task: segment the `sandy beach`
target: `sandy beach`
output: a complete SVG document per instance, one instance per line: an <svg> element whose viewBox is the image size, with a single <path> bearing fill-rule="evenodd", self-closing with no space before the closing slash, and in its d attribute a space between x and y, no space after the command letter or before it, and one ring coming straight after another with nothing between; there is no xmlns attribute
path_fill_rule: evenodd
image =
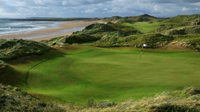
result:
<svg viewBox="0 0 200 112"><path fill-rule="evenodd" d="M72 34L74 31L83 29L85 27L91 24L99 22L103 22L101 21L66 21L68 22L63 22L59 24L59 28L55 28L47 29L38 30L34 31L21 33L11 34L0 35L0 39L27 39L37 41L45 40L49 40L49 39L61 36L68 35Z"/></svg>

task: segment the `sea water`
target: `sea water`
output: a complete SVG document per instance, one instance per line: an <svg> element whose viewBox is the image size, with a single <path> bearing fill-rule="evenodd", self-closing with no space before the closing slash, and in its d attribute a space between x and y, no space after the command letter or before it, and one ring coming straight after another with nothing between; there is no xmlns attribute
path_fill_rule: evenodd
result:
<svg viewBox="0 0 200 112"><path fill-rule="evenodd" d="M16 33L25 32L37 30L49 28L54 27L59 27L57 26L58 22L46 21L16 21L4 20L0 20L0 34L7 34Z"/></svg>
<svg viewBox="0 0 200 112"><path fill-rule="evenodd" d="M33 31L44 29L46 29L59 28L59 24L61 24L64 22L52 21L18 21L4 20L0 20L0 36L2 36L8 34L12 34L27 33ZM34 39L46 37L54 36L62 34L65 34L70 32L77 31L84 29L84 27L82 28L77 28L73 27L75 28L63 30L56 32L58 33L42 35L34 37L27 37L22 39Z"/></svg>

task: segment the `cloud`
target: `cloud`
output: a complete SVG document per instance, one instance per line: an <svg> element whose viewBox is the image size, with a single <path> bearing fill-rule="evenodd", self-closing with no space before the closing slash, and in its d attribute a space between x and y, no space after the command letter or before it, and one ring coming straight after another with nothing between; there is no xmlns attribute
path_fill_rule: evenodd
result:
<svg viewBox="0 0 200 112"><path fill-rule="evenodd" d="M200 1L198 0L143 0L0 0L0 17L23 17L42 16L42 17L46 16L51 17L104 17L117 16L115 15L122 16L135 16L143 14L149 14L154 16L163 17L167 17L179 15L184 14L199 14L200 8Z"/></svg>
<svg viewBox="0 0 200 112"><path fill-rule="evenodd" d="M102 0L104 1L100 0L10 0L8 1L22 2L26 4L26 5L33 6L39 5L40 6L78 6L82 5L93 4L104 3L108 1L113 1L111 0Z"/></svg>
<svg viewBox="0 0 200 112"><path fill-rule="evenodd" d="M0 0L0 6L1 6L5 5L5 1Z"/></svg>
<svg viewBox="0 0 200 112"><path fill-rule="evenodd" d="M184 7L183 6L182 11L187 11L191 9L185 7Z"/></svg>
<svg viewBox="0 0 200 112"><path fill-rule="evenodd" d="M176 2L180 0L178 0L174 1L176 0L141 0L141 2L146 3L178 3Z"/></svg>
<svg viewBox="0 0 200 112"><path fill-rule="evenodd" d="M183 2L192 3L196 3L200 2L199 0L182 0Z"/></svg>
<svg viewBox="0 0 200 112"><path fill-rule="evenodd" d="M93 9L88 9L85 11L83 12L88 13L92 13L97 9L95 8Z"/></svg>
<svg viewBox="0 0 200 112"><path fill-rule="evenodd" d="M182 3L195 3L200 2L199 0L141 0L142 2L155 3L177 3L175 4Z"/></svg>

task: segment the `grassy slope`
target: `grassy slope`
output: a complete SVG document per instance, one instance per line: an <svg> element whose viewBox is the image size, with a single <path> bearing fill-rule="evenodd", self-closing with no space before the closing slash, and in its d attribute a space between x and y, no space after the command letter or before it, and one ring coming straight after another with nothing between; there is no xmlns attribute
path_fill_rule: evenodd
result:
<svg viewBox="0 0 200 112"><path fill-rule="evenodd" d="M14 39L8 40L0 39L0 59L4 60L8 60L15 59L30 55L39 55L44 53L48 51L49 50L48 46L47 46L44 44L38 42L27 40L18 39Z"/></svg>
<svg viewBox="0 0 200 112"><path fill-rule="evenodd" d="M160 28L159 27L162 23L163 22L158 22L150 24L147 22L137 22L133 24L128 23L124 23L124 25L134 29L134 27L137 31L138 30L143 33L147 33L152 30L156 28Z"/></svg>
<svg viewBox="0 0 200 112"><path fill-rule="evenodd" d="M123 102L121 102L116 105L112 105L105 101L103 102L105 103L100 103L96 105L91 108L84 109L80 112L199 112L200 108L198 105L199 105L200 101L200 89L195 87L189 87L182 90L169 92L165 92L159 95L155 95L154 97L146 98L144 98L140 100L131 100ZM109 107L107 108L102 108L104 107Z"/></svg>
<svg viewBox="0 0 200 112"><path fill-rule="evenodd" d="M67 111L65 110L59 106L55 105L51 103L44 103L33 97L28 94L24 91L22 91L18 88L9 86L5 86L0 84L0 111L3 112L54 112L54 111L59 112L63 112Z"/></svg>
<svg viewBox="0 0 200 112"><path fill-rule="evenodd" d="M172 24L176 26L180 26L185 25L183 26L187 25L185 26L190 25L196 25L195 22L197 19L198 21L198 25L199 23L199 21L200 15L196 14L197 15L179 15L171 18L167 20L163 21L163 23L168 24Z"/></svg>
<svg viewBox="0 0 200 112"><path fill-rule="evenodd" d="M196 52L176 53L144 52L141 60L137 59L139 58L140 51L131 48L113 49L102 49L102 48L74 46L75 47L68 47L65 49L57 49L61 51L52 51L42 56L29 59L22 59L9 62L9 66L13 67L8 69L9 75L13 70L23 74L24 75L17 79L20 83L20 87L32 93L37 93L57 98L66 101L82 103L86 103L88 99L93 98L98 100L98 101L106 99L113 101L121 101L132 98L137 99L144 97L154 96L156 94L164 91L181 89L187 86L200 86L199 79L199 58L200 54ZM1 82L10 76L5 77L6 73L4 79L1 78ZM7 80L7 84L9 81L13 82L14 78L10 80Z"/></svg>

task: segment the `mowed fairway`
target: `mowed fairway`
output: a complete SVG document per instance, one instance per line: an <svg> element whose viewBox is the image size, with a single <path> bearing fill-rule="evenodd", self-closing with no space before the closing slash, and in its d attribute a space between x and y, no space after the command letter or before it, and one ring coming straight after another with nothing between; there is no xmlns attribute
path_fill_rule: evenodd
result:
<svg viewBox="0 0 200 112"><path fill-rule="evenodd" d="M24 71L21 77L22 82L20 87L32 93L35 93L49 96L65 101L80 103L87 103L88 99L93 98L98 101L105 100L115 101L117 102L130 99L140 99L138 98L153 96L162 92L180 89L189 86L200 86L200 52L170 53L150 52L144 51L141 60L139 60L140 51L133 48L102 48L78 46L75 51L70 48L70 53L68 47L59 52L50 52L36 59L30 59L31 61L15 67L18 71Z"/></svg>

